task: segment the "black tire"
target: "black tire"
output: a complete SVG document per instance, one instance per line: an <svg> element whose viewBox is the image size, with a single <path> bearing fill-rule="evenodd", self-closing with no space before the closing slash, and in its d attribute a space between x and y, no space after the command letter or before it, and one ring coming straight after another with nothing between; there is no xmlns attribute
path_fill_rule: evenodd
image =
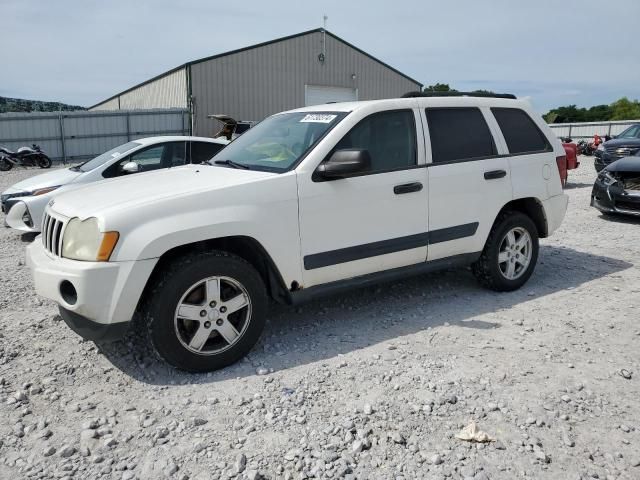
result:
<svg viewBox="0 0 640 480"><path fill-rule="evenodd" d="M472 271L479 283L487 288L497 291L512 291L518 289L527 282L534 270L537 262L539 247L538 231L534 222L526 215L520 212L507 211L500 214L496 220L489 235L480 258L472 266ZM503 274L498 261L499 249L508 232L515 228L525 229L531 237L531 257L528 265L516 279L509 279Z"/></svg>
<svg viewBox="0 0 640 480"><path fill-rule="evenodd" d="M0 171L8 171L12 169L13 165L12 163L5 159L0 159Z"/></svg>
<svg viewBox="0 0 640 480"><path fill-rule="evenodd" d="M153 280L157 285L146 295L139 312L144 322L148 342L159 358L179 369L191 372L206 372L219 369L234 363L246 355L257 342L264 327L268 304L266 290L262 279L253 266L240 257L221 251L215 251L207 253L190 255L179 259L170 264ZM227 349L218 353L200 354L192 352L180 340L175 318L177 308L180 301L193 285L208 278L216 276L231 278L243 287L250 300L250 307L246 311L246 327L241 331L235 343L229 343ZM222 341L223 337L216 332L205 341L205 345L212 340Z"/></svg>
<svg viewBox="0 0 640 480"><path fill-rule="evenodd" d="M49 157L45 155L41 155L38 159L37 163L40 168L46 169L51 167L52 163L52 162Z"/></svg>

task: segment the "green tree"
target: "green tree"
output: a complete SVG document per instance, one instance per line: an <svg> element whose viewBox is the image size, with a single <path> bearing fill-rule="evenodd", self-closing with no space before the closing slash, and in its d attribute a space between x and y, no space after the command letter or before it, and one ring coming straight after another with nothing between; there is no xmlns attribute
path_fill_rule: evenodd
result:
<svg viewBox="0 0 640 480"><path fill-rule="evenodd" d="M631 120L640 119L640 103L636 100L632 101L627 98L628 97L624 97L611 104L611 120Z"/></svg>
<svg viewBox="0 0 640 480"><path fill-rule="evenodd" d="M455 92L458 90L453 89L447 84L440 83L436 83L436 84L425 87L424 90L426 92Z"/></svg>

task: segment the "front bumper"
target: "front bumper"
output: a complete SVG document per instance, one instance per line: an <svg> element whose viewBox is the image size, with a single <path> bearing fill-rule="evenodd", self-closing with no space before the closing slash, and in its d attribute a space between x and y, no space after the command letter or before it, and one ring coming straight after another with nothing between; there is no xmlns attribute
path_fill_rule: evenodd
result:
<svg viewBox="0 0 640 480"><path fill-rule="evenodd" d="M130 322L122 322L111 324L103 324L95 322L85 317L63 307L59 305L59 312L62 318L69 328L86 340L105 342L117 341L125 335L129 328Z"/></svg>
<svg viewBox="0 0 640 480"><path fill-rule="evenodd" d="M599 180L595 181L591 196L591 206L605 213L616 213L635 216L640 216L640 194L629 193L620 186L616 184L608 186Z"/></svg>
<svg viewBox="0 0 640 480"><path fill-rule="evenodd" d="M16 200L7 202L8 205L6 215L4 221L5 226L24 232L40 232L40 219L34 219L26 203L22 201Z"/></svg>
<svg viewBox="0 0 640 480"><path fill-rule="evenodd" d="M65 312L62 316L74 330L85 338L93 339L90 331L104 329L108 326L126 331L124 325L114 326L123 323L127 324L132 318L145 285L158 259L121 262L88 262L71 260L53 256L43 246L40 236L27 248L27 263L31 271L37 293L56 302Z"/></svg>

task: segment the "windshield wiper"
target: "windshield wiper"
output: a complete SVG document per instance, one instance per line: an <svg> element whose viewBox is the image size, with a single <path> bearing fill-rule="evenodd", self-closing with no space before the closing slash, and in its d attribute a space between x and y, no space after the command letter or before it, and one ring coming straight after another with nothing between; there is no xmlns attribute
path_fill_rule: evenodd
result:
<svg viewBox="0 0 640 480"><path fill-rule="evenodd" d="M75 172L82 171L80 168L80 165L75 165L77 166L73 166L68 169Z"/></svg>
<svg viewBox="0 0 640 480"><path fill-rule="evenodd" d="M249 170L250 168L249 166L235 162L231 160L217 160L213 162L216 164L222 165L226 165L237 169L244 169Z"/></svg>

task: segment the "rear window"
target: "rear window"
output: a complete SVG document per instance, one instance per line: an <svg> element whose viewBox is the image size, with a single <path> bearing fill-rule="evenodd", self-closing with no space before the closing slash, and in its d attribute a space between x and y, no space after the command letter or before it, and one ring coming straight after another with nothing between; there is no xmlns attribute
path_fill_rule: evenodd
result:
<svg viewBox="0 0 640 480"><path fill-rule="evenodd" d="M491 110L495 117L505 139L510 154L515 154L545 151L551 150L551 147L547 139L527 113L520 109L512 108L492 108Z"/></svg>
<svg viewBox="0 0 640 480"><path fill-rule="evenodd" d="M426 112L432 151L433 162L438 163L470 160L489 157L496 155L497 151L492 135L481 112L478 108L428 108Z"/></svg>

